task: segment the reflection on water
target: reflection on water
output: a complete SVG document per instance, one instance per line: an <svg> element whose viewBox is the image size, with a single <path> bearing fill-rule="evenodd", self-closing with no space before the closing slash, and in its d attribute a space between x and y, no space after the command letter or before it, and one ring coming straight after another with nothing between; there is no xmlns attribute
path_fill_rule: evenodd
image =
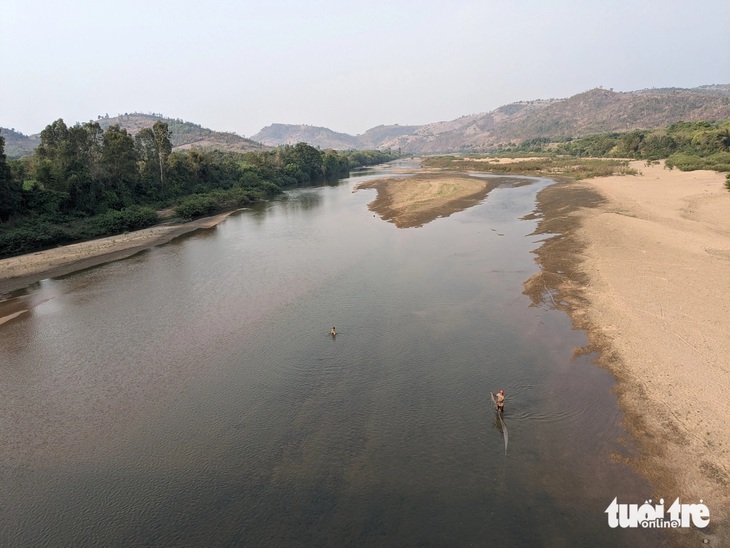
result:
<svg viewBox="0 0 730 548"><path fill-rule="evenodd" d="M367 209L371 191L352 193L354 183L416 167L403 161L391 168L364 171L338 185L292 191L284 198L234 215L212 232L190 236L124 260L33 286L0 305L0 317L28 310L0 326L0 468L4 502L0 509L0 537L5 545L374 545L488 545L494 537L506 544L581 545L645 544L655 539L646 532L608 530L603 511L615 496L638 501L650 496L650 487L609 456L630 451L618 445L620 414L610 393L612 378L584 357L571 361L572 348L585 342L565 315L548 307L534 307L522 293L522 284L533 272L534 222L518 220L533 209L535 193L549 182L494 190L483 204L407 232L375 218ZM507 395L508 452L496 423L489 393L503 387Z"/></svg>

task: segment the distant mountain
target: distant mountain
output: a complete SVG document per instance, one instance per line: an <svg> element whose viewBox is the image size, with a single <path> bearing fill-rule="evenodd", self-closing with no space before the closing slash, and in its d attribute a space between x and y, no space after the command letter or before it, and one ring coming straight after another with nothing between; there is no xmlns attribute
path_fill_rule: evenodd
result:
<svg viewBox="0 0 730 548"><path fill-rule="evenodd" d="M460 151L485 151L500 145L540 137L552 138L565 137L576 137L605 132L659 128L681 120L685 121L730 119L730 83L689 89L670 88L623 92L601 89L593 89L566 99L535 100L505 105L491 112L469 115L454 120L418 126L379 126L357 136L333 132L327 129L279 124L266 128L253 137L273 146L300 141L324 148L388 148L414 153L430 153ZM337 135L339 145L330 139L320 140L319 135ZM301 127L311 128L308 132L302 132ZM266 141L261 137L266 131Z"/></svg>
<svg viewBox="0 0 730 548"><path fill-rule="evenodd" d="M272 146L277 146L287 144L293 145L299 142L305 142L323 149L329 148L342 150L362 148L358 139L348 134L335 132L327 128L307 125L292 125L276 123L268 126L252 136L253 140Z"/></svg>
<svg viewBox="0 0 730 548"><path fill-rule="evenodd" d="M357 136L357 138L361 148L370 149L377 149L381 143L406 135L412 134L420 126L403 126L397 124L388 126L382 125L367 130L364 134Z"/></svg>
<svg viewBox="0 0 730 548"><path fill-rule="evenodd" d="M15 158L23 156L31 153L40 143L40 139L38 135L28 136L14 130L15 129L0 128L0 134L5 140L5 153L8 158Z"/></svg>
<svg viewBox="0 0 730 548"><path fill-rule="evenodd" d="M116 124L125 129L132 135L136 135L141 129L153 126L155 122L160 121L166 122L172 133L171 139L174 150L181 150L193 148L239 152L243 152L263 150L269 147L258 142L230 133L214 131L193 123L152 114L131 113L112 117L100 117L96 120L104 130L112 125ZM0 128L0 133L5 139L5 150L8 157L20 157L31 153L40 143L40 134L28 136L10 129Z"/></svg>
<svg viewBox="0 0 730 548"><path fill-rule="evenodd" d="M344 133L340 133L324 127L304 125L277 124L268 125L252 137L252 139L270 146L277 146L285 144L295 144L299 142L304 142L323 149L347 150L352 149L377 149L384 141L411 134L421 126L381 125L371 129L361 135L355 136Z"/></svg>

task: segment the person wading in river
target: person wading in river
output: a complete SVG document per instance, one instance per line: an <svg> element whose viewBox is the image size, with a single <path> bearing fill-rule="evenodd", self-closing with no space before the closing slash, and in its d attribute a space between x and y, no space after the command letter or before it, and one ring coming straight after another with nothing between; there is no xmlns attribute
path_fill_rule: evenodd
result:
<svg viewBox="0 0 730 548"><path fill-rule="evenodd" d="M497 406L498 411L502 414L504 411L504 391L503 389L494 395Z"/></svg>

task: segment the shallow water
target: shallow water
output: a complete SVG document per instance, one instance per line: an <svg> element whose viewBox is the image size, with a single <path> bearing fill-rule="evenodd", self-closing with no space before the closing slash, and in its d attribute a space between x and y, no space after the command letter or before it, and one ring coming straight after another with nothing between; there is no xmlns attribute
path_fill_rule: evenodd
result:
<svg viewBox="0 0 730 548"><path fill-rule="evenodd" d="M375 191L352 191L356 183L416 166L404 161L359 173L337 185L291 191L282 199L236 214L215 229L185 237L121 261L33 285L0 304L0 318L26 309L0 326L0 475L4 504L0 506L0 541L7 546L68 545L478 545L499 544L568 546L654 543L656 532L609 530L604 510L615 497L640 503L651 496L650 486L610 455L631 453L621 442L620 412L611 393L612 376L591 364L592 355L571 360L572 348L586 344L584 333L572 330L568 316L547 306L532 307L521 285L534 271L535 221L520 220L534 209L535 194L550 181L495 189L482 204L418 228L398 229L367 210ZM489 394L501 388L507 393L505 421L510 433L507 453Z"/></svg>

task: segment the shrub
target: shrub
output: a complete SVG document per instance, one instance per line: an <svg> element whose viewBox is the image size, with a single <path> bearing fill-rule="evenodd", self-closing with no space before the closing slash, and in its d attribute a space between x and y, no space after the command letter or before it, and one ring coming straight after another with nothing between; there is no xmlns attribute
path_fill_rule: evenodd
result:
<svg viewBox="0 0 730 548"><path fill-rule="evenodd" d="M190 220L191 219L211 214L218 208L218 202L212 195L195 195L182 200L175 208L176 214L184 219Z"/></svg>
<svg viewBox="0 0 730 548"><path fill-rule="evenodd" d="M43 222L31 226L24 226L3 231L0 235L0 257L7 257L35 250L46 248L61 243L65 243L71 240L70 236L61 226Z"/></svg>
<svg viewBox="0 0 730 548"><path fill-rule="evenodd" d="M666 159L666 166L670 168L676 167L682 171L702 170L702 169L718 171L730 171L730 152L720 152L704 157L686 153L677 153L673 154Z"/></svg>
<svg viewBox="0 0 730 548"><path fill-rule="evenodd" d="M133 230L137 230L151 226L157 223L159 219L154 209L134 206L117 211L110 211L96 216L91 219L92 224L91 228L97 230L99 234L115 234Z"/></svg>

